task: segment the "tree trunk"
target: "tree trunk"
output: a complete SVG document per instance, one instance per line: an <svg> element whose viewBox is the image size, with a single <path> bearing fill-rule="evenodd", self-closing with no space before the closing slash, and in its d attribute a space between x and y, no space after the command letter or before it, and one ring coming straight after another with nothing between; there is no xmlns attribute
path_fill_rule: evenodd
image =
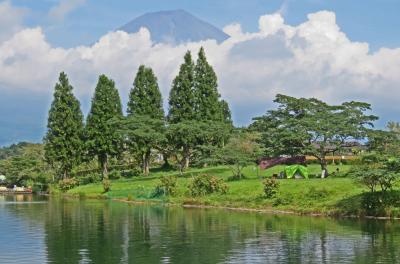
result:
<svg viewBox="0 0 400 264"><path fill-rule="evenodd" d="M150 161L151 151L149 150L145 152L143 156L143 173L146 177L147 176L149 175Z"/></svg>
<svg viewBox="0 0 400 264"><path fill-rule="evenodd" d="M164 162L163 167L166 168L170 167L170 165L168 159L168 155L164 153L162 154L163 156L163 160Z"/></svg>
<svg viewBox="0 0 400 264"><path fill-rule="evenodd" d="M320 159L320 163L322 174L323 177L321 178L325 178L328 177L328 173L327 164L325 157L324 157Z"/></svg>
<svg viewBox="0 0 400 264"><path fill-rule="evenodd" d="M190 151L189 147L184 147L183 152L183 169L185 169L189 168L190 160Z"/></svg>
<svg viewBox="0 0 400 264"><path fill-rule="evenodd" d="M108 156L107 154L103 154L100 159L102 169L102 173L103 179L108 179Z"/></svg>

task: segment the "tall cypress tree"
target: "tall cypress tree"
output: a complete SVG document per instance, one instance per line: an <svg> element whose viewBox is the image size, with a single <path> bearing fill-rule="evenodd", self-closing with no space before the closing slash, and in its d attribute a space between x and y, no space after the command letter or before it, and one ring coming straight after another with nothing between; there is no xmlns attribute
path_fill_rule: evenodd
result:
<svg viewBox="0 0 400 264"><path fill-rule="evenodd" d="M220 121L221 113L221 109L219 101L220 93L219 95L218 90L217 77L212 67L208 62L205 55L204 49L205 48L201 47L198 54L198 57L195 68L194 81L195 99L196 103L195 106L198 120L205 121L205 120Z"/></svg>
<svg viewBox="0 0 400 264"><path fill-rule="evenodd" d="M181 153L182 158L180 162L181 164L181 169L187 168L189 165L190 158L193 147L197 144L197 137L198 133L196 129L196 116L194 85L194 64L192 60L191 54L188 50L184 57L184 62L180 67L179 73L174 80L171 88L169 100L169 113L168 118L169 124L167 136L170 144L173 145L176 152Z"/></svg>
<svg viewBox="0 0 400 264"><path fill-rule="evenodd" d="M174 79L172 87L169 98L169 112L168 119L170 123L175 124L187 120L192 120L196 118L195 109L194 79L194 65L190 51L188 51L184 57L184 63L180 66L180 70L178 76Z"/></svg>
<svg viewBox="0 0 400 264"><path fill-rule="evenodd" d="M220 117L223 122L232 126L233 125L230 108L229 109L229 105L226 100L222 100L218 103L220 104L221 117Z"/></svg>
<svg viewBox="0 0 400 264"><path fill-rule="evenodd" d="M141 65L138 70L137 74L134 81L133 88L130 92L127 111L129 115L146 115L152 118L160 119L164 118L164 112L162 104L162 98L157 81L157 79L153 72L152 68L147 68L143 65Z"/></svg>
<svg viewBox="0 0 400 264"><path fill-rule="evenodd" d="M47 128L48 128L46 136L44 137L45 149L45 157L47 161L55 167L58 167L59 173L61 173L63 179L68 178L74 165L76 165L80 162L83 149L83 144L82 140L83 136L83 116L80 108L80 104L73 94L73 88L69 83L67 76L64 72L61 72L59 76L59 81L55 86L54 98L49 111Z"/></svg>
<svg viewBox="0 0 400 264"><path fill-rule="evenodd" d="M90 113L87 118L86 127L85 131L89 155L93 157L97 156L98 160L103 172L103 179L108 180L108 162L110 157L116 156L121 153L122 145L122 141L121 136L109 120L122 118L122 107L118 91L115 87L115 82L104 75L100 75L92 101Z"/></svg>
<svg viewBox="0 0 400 264"><path fill-rule="evenodd" d="M141 64L134 81L133 88L130 92L128 104L128 116L125 122L124 134L129 138L129 143L140 157L142 163L144 176L149 174L151 151L154 148L160 145L164 139L164 111L162 105L162 97L157 83L157 79L151 68L147 68Z"/></svg>

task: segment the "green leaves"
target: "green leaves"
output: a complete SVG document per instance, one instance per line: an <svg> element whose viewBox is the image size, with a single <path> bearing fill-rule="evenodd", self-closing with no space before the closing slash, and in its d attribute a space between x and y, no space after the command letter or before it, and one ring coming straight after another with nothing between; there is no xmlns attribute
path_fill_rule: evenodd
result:
<svg viewBox="0 0 400 264"><path fill-rule="evenodd" d="M81 111L79 102L72 93L73 87L70 85L66 74L62 72L59 77L59 82L55 85L54 98L48 116L47 132L44 139L45 147L45 154L46 160L55 167L64 178L68 177L74 165L80 164L79 163L84 150L83 145L83 116Z"/></svg>
<svg viewBox="0 0 400 264"><path fill-rule="evenodd" d="M138 70L133 86L133 88L130 92L127 113L128 111L128 115L147 115L151 117L151 118L162 119L164 118L164 111L162 105L162 97L158 86L157 79L153 72L151 68L147 68L143 65L141 65Z"/></svg>
<svg viewBox="0 0 400 264"><path fill-rule="evenodd" d="M120 154L122 150L122 138L110 121L115 118L122 118L122 107L118 91L115 87L115 82L104 75L100 75L92 101L91 109L87 119L85 133L87 147L89 156L92 157L97 156L103 167L103 173L107 175L107 164L109 156L116 156Z"/></svg>
<svg viewBox="0 0 400 264"><path fill-rule="evenodd" d="M262 141L265 146L267 151L267 155L275 156L284 155L296 155L301 154L314 156L321 161L321 166L325 169L326 165L325 156L330 153L342 150L346 141L363 139L367 136L368 128L378 118L372 115L368 115L364 112L370 110L370 104L359 102L346 102L340 105L329 105L315 98L296 98L284 95L278 94L274 102L279 104L277 109L268 111L266 115L254 119L255 121L251 126L251 128L262 133Z"/></svg>

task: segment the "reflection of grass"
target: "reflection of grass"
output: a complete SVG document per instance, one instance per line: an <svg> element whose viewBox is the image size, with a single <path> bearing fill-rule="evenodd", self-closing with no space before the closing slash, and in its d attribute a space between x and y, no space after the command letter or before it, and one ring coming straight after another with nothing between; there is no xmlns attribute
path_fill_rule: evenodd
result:
<svg viewBox="0 0 400 264"><path fill-rule="evenodd" d="M192 204L231 207L243 207L247 208L287 210L302 213L341 214L365 214L362 205L362 193L366 190L351 179L343 177L338 178L332 177L325 179L296 180L292 179L279 180L280 188L276 197L267 200L263 194L262 177L270 176L283 170L283 166L277 166L264 171L259 170L253 166L247 167L243 170L246 178L240 181L226 181L230 189L226 195L216 194L193 198L188 195L187 188L192 176L204 173L227 179L232 175L229 167L223 166L206 168L196 168L188 170L181 177L177 171L157 169L152 171L151 176L147 177L142 176L129 179L123 179L112 181L111 191L106 195L110 198L115 198L137 200L156 200L179 204ZM158 182L160 177L166 175L178 175L178 188L177 195L173 197L164 197L164 199L152 198L153 191ZM78 187L68 192L75 195L85 192L86 197L96 197L103 192L101 183L96 183ZM320 170L319 165L309 165L309 174L318 174ZM343 165L339 167L341 172L347 171L350 166ZM337 166L329 166L331 171L335 170Z"/></svg>

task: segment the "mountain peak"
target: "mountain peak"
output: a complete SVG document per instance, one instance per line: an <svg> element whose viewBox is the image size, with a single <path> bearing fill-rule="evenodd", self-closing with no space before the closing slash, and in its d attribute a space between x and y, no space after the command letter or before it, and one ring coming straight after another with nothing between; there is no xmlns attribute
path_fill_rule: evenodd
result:
<svg viewBox="0 0 400 264"><path fill-rule="evenodd" d="M130 33L135 33L142 27L146 28L150 31L152 40L157 43L165 43L178 44L192 41L193 42L201 41L210 39L214 39L218 42L222 42L230 37L221 30L214 26L194 16L188 12L182 9L178 9L176 10L170 10L147 13L141 16L140 16L118 29Z"/></svg>

